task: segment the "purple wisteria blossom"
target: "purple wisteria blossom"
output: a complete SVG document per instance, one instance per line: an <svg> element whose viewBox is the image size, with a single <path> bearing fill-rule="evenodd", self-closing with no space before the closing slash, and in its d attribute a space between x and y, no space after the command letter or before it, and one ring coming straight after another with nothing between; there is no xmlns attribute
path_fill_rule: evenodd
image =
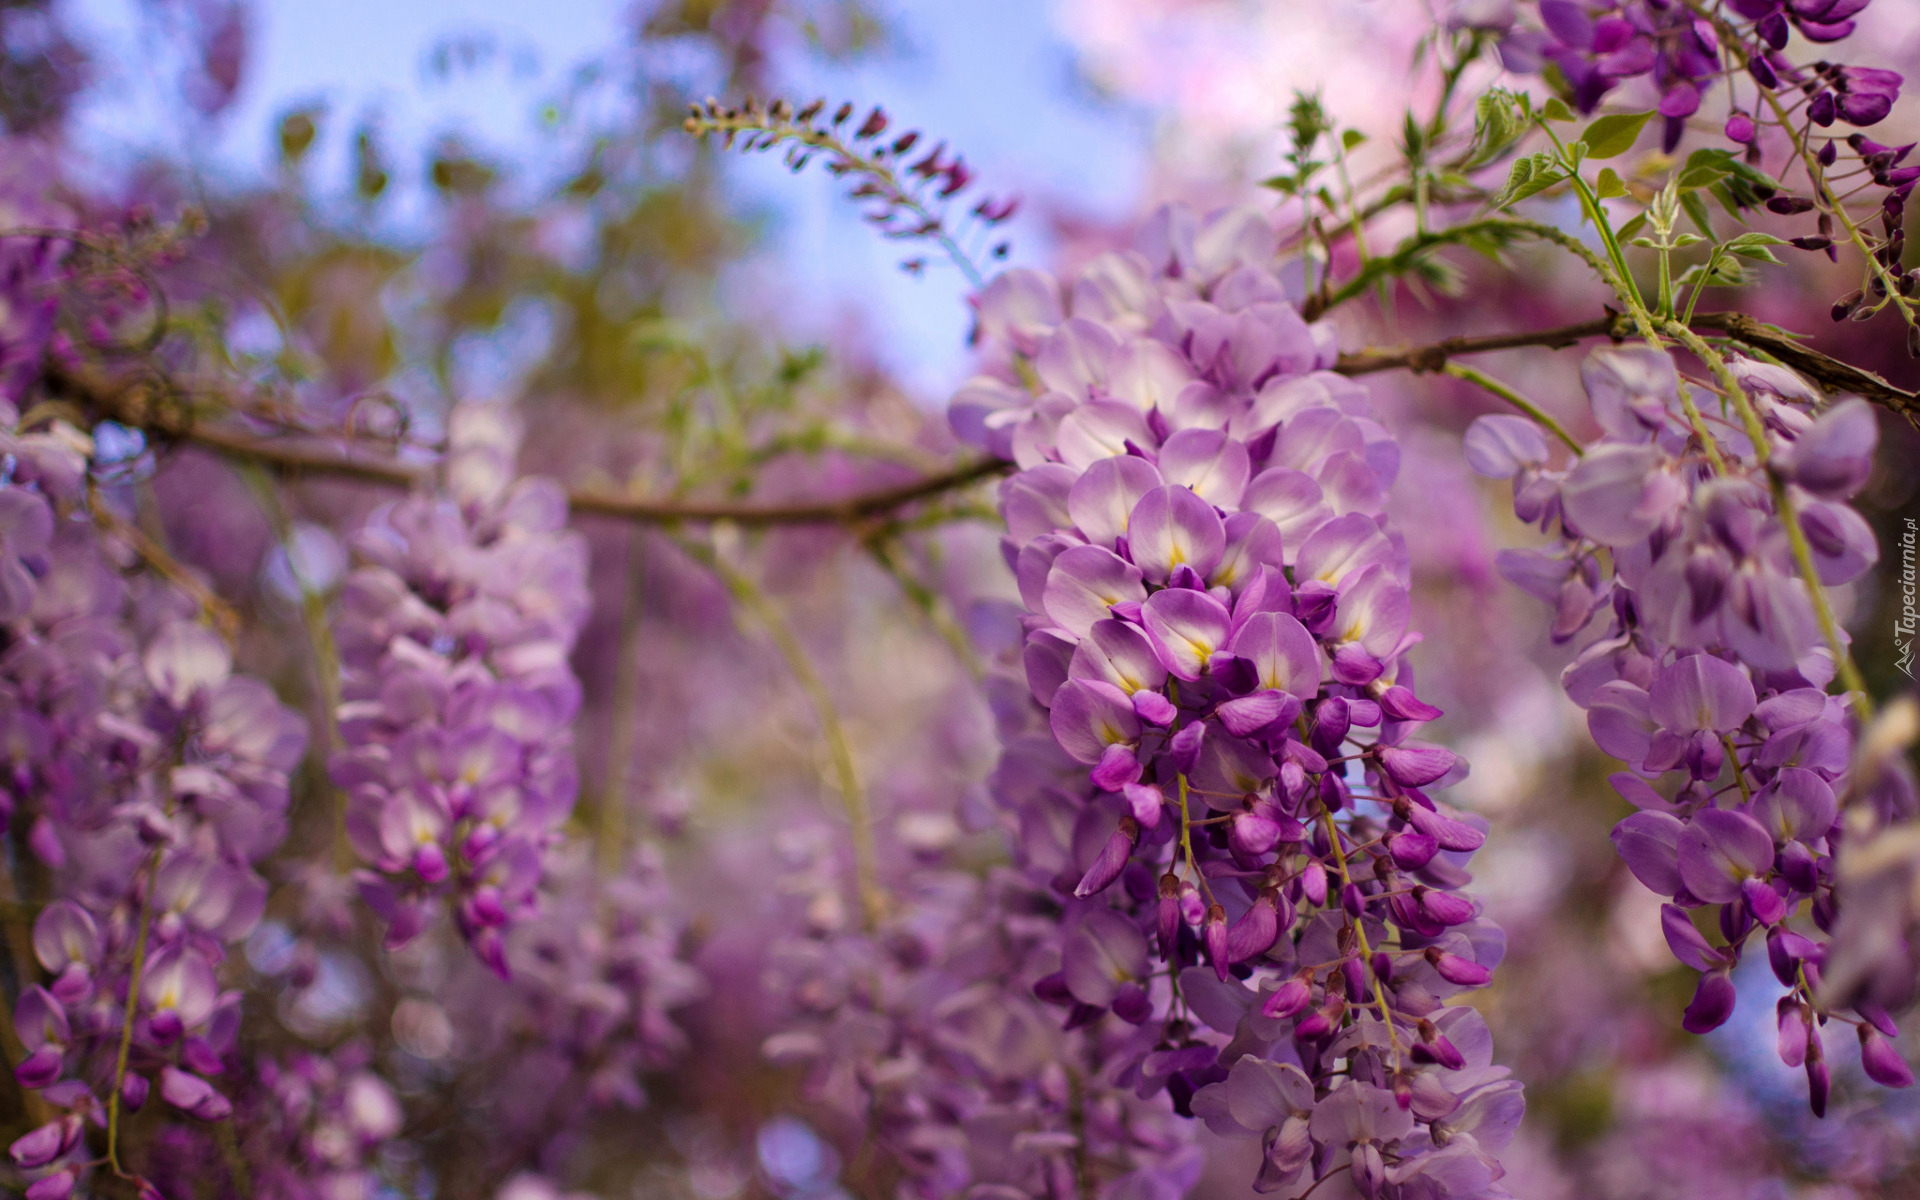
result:
<svg viewBox="0 0 1920 1200"><path fill-rule="evenodd" d="M1053 918L1061 897L1004 868L983 879L947 865L922 862L894 891L894 910L883 928L786 939L772 947L765 968L767 986L790 1010L762 1050L771 1062L805 1068L803 1095L886 1150L904 1176L901 1195L925 1200L963 1194L999 1198L1082 1194L1078 1181L1093 1172L1105 1194L1176 1200L1196 1183L1204 1163L1190 1126L1157 1101L1139 1065L1164 1073L1153 1029L1122 1021L1062 1022L1058 1007L1073 986L1143 1018L1150 964L1146 939L1134 922L1103 908L1063 938Z"/></svg>
<svg viewBox="0 0 1920 1200"><path fill-rule="evenodd" d="M1767 478L1775 472L1803 527L1822 587L1857 579L1879 556L1872 530L1847 503L1871 468L1876 422L1865 402L1847 399L1815 410L1813 390L1779 366L1736 360L1733 371L1766 425L1771 465L1761 466L1745 433L1712 414L1702 418L1727 468L1716 473L1681 406L1682 380L1667 352L1638 345L1598 350L1582 368L1588 396L1604 435L1564 468L1550 468L1547 441L1529 422L1509 416L1482 417L1467 434L1469 461L1484 474L1512 478L1519 516L1561 536L1553 551L1504 551L1500 566L1509 579L1555 607L1554 639L1573 642L1597 629L1562 676L1568 695L1585 710L1595 744L1631 768L1611 778L1617 792L1639 810L1616 825L1612 839L1636 879L1664 897L1663 930L1676 957L1701 975L1682 1024L1700 1034L1724 1024L1736 1006L1730 972L1748 950L1763 950L1784 992L1778 1002L1780 1058L1807 1071L1812 1110L1825 1112L1830 1074L1815 1027L1839 1021L1857 1029L1867 1075L1893 1087L1912 1079L1885 1039L1896 1032L1889 1011L1910 1002L1913 972L1901 938L1854 957L1836 986L1822 982L1843 909L1872 896L1839 894L1834 860L1846 808L1877 826L1913 816L1914 784L1905 765L1889 756L1867 777L1856 772L1853 727L1845 698L1826 693L1837 670ZM1702 392L1699 411L1720 412Z"/></svg>
<svg viewBox="0 0 1920 1200"><path fill-rule="evenodd" d="M1005 752L991 784L1058 966L1031 987L1060 1025L1095 1039L1100 1074L1227 1134L1262 1139L1258 1190L1297 1195L1341 1171L1368 1197L1503 1197L1498 1159L1523 1109L1519 1085L1490 1063L1485 1025L1448 998L1488 982L1505 940L1461 891L1485 824L1447 808L1432 792L1466 773L1454 753L1414 737L1439 711L1418 698L1411 672L1407 549L1383 512L1400 453L1358 386L1327 370L1337 355L1331 328L1303 321L1275 267L1275 235L1262 215L1237 209L1206 219L1170 208L1151 221L1136 251L1100 255L1067 285L1025 269L1002 274L978 298L980 336L1004 360L960 391L950 413L957 433L1022 468L1003 485L1004 552L1023 600L1025 694L999 706Z"/></svg>
<svg viewBox="0 0 1920 1200"><path fill-rule="evenodd" d="M15 868L47 880L52 896L32 922L32 951L46 982L21 987L12 1018L25 1055L14 1077L60 1116L13 1143L10 1153L36 1200L64 1200L91 1168L83 1134L87 1124L158 1102L203 1123L225 1120L233 1106L220 1080L233 1071L240 998L220 982L230 948L252 930L264 910L268 886L254 868L286 836L289 778L307 747L306 725L260 681L234 672L231 649L178 588L135 569L78 507L89 443L73 430L7 436L15 469L0 490L0 509L8 514L0 718L8 733L5 815L31 856Z"/></svg>
<svg viewBox="0 0 1920 1200"><path fill-rule="evenodd" d="M352 541L359 565L346 582L336 629L344 680L338 722L343 749L332 758L331 775L350 795L347 830L365 869L357 877L361 896L387 923L387 944L399 947L421 933L443 906L479 957L503 976L509 970L504 931L532 913L545 853L574 802L578 784L569 728L582 696L567 659L587 611L585 543L565 526L566 496L551 480L514 476L519 429L505 406L470 403L456 406L449 419L449 447L440 490L384 505Z"/></svg>

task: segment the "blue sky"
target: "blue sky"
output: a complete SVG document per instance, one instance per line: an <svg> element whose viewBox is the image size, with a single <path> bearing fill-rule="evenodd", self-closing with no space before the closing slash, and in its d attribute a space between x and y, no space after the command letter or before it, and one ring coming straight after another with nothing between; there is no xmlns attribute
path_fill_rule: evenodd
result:
<svg viewBox="0 0 1920 1200"><path fill-rule="evenodd" d="M154 145L197 162L211 175L242 178L270 169L278 118L294 106L323 103L336 136L317 153L344 180L345 131L363 117L377 115L396 164L419 164L433 139L449 130L537 175L546 161L536 111L573 68L617 45L627 14L625 0L258 0L246 74L237 102L214 129L163 124L157 117L172 74L141 29L138 0L67 0L92 41L108 46L112 66L81 126L91 149L119 156ZM852 67L803 63L797 90L883 103L897 119L954 142L994 190L1057 196L1092 214L1112 216L1128 212L1139 186L1147 137L1143 119L1091 101L1074 84L1069 50L1050 27L1050 6L1032 0L898 0L887 8L901 48ZM927 401L941 400L963 370L961 281L949 270L910 280L896 268L900 250L869 235L823 175L794 179L768 159L735 164L741 195L775 214L770 261L757 276L790 300L790 337L821 335L855 307L877 335L881 358ZM500 51L491 69L444 79L428 68L433 47L462 36L487 39ZM1015 222L1015 239L1026 261L1045 261L1044 234Z"/></svg>

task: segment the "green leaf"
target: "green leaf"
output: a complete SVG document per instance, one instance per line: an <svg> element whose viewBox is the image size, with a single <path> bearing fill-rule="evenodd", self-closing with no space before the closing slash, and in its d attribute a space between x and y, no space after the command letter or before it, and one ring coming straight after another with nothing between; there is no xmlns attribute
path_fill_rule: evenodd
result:
<svg viewBox="0 0 1920 1200"><path fill-rule="evenodd" d="M1550 121L1572 122L1576 119L1574 112L1564 101L1557 97L1553 97L1548 100L1542 110L1543 119Z"/></svg>
<svg viewBox="0 0 1920 1200"><path fill-rule="evenodd" d="M1628 190L1619 176L1610 166L1602 169L1596 183L1596 195L1601 199L1619 198L1628 195Z"/></svg>
<svg viewBox="0 0 1920 1200"><path fill-rule="evenodd" d="M1629 150L1653 114L1649 111L1635 114L1609 114L1596 119L1583 130L1579 138L1589 146L1588 157L1595 159L1604 159L1617 156Z"/></svg>
<svg viewBox="0 0 1920 1200"><path fill-rule="evenodd" d="M1616 239L1624 241L1631 238L1647 225L1648 219L1647 215L1643 212L1632 218L1616 232Z"/></svg>
<svg viewBox="0 0 1920 1200"><path fill-rule="evenodd" d="M1534 156L1529 156L1516 159L1510 169L1509 175L1500 195L1502 204L1507 202L1505 198L1511 196L1531 180L1534 168Z"/></svg>
<svg viewBox="0 0 1920 1200"><path fill-rule="evenodd" d="M1409 108L1404 115L1403 128L1403 150L1410 160L1418 160L1423 156L1426 141L1424 128Z"/></svg>
<svg viewBox="0 0 1920 1200"><path fill-rule="evenodd" d="M1510 173L1507 184L1497 202L1497 207L1503 208L1545 190L1567 177L1550 154L1542 152L1516 160Z"/></svg>
<svg viewBox="0 0 1920 1200"><path fill-rule="evenodd" d="M1729 253L1753 260L1778 264L1782 261L1767 247L1787 244L1786 240L1759 232L1750 232L1741 235L1726 244L1724 249Z"/></svg>
<svg viewBox="0 0 1920 1200"><path fill-rule="evenodd" d="M1261 181L1261 186L1281 192L1288 195L1294 195L1300 185L1295 177L1288 175L1275 175Z"/></svg>
<svg viewBox="0 0 1920 1200"><path fill-rule="evenodd" d="M1671 248L1679 249L1701 244L1710 240L1694 234L1682 233L1673 240Z"/></svg>
<svg viewBox="0 0 1920 1200"><path fill-rule="evenodd" d="M1693 152L1679 171L1678 185L1681 189L1702 188L1707 187L1732 173L1733 154L1723 149L1703 148Z"/></svg>
<svg viewBox="0 0 1920 1200"><path fill-rule="evenodd" d="M1713 270L1710 278L1707 274L1707 264L1696 264L1688 268L1674 283L1677 288L1692 286L1742 286L1750 281L1737 262L1724 256L1712 261Z"/></svg>
<svg viewBox="0 0 1920 1200"><path fill-rule="evenodd" d="M1710 214L1703 199L1694 191L1680 191L1679 202L1702 234L1712 241L1716 236L1711 224Z"/></svg>
<svg viewBox="0 0 1920 1200"><path fill-rule="evenodd" d="M1535 173L1526 185L1504 199L1501 207L1506 207L1532 196L1566 179L1566 175L1555 168Z"/></svg>
<svg viewBox="0 0 1920 1200"><path fill-rule="evenodd" d="M1745 223L1742 208L1743 201L1746 197L1744 186L1736 179L1722 179L1705 189L1719 200L1725 210L1738 221Z"/></svg>
<svg viewBox="0 0 1920 1200"><path fill-rule="evenodd" d="M1341 143L1344 149L1349 151L1367 141L1366 135L1357 129L1347 129L1341 135Z"/></svg>
<svg viewBox="0 0 1920 1200"><path fill-rule="evenodd" d="M1497 158L1513 145L1526 130L1527 124L1517 113L1518 98L1504 89L1496 88L1480 96L1475 103L1475 126L1472 152L1462 165L1468 169L1483 165Z"/></svg>

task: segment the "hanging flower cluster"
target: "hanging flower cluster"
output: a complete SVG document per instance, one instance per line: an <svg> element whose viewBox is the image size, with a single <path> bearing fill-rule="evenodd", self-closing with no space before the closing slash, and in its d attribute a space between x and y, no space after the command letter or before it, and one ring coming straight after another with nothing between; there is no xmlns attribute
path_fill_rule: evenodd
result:
<svg viewBox="0 0 1920 1200"><path fill-rule="evenodd" d="M463 1029L494 1031L491 1040L465 1049L467 1055L483 1054L489 1044L510 1062L493 1103L498 1132L522 1138L568 1138L593 1113L640 1109L648 1102L642 1075L672 1065L686 1049L686 1036L670 1014L705 993L703 978L681 957L685 923L676 912L656 847L643 843L612 871L598 871L585 844L566 840L546 852L538 913L514 928L506 943L513 984L510 1003L503 1004L497 981L475 968L450 1002Z"/></svg>
<svg viewBox="0 0 1920 1200"><path fill-rule="evenodd" d="M1140 1050L1104 1064L1112 1077L1225 1131L1263 1139L1260 1190L1303 1189L1342 1170L1366 1196L1500 1196L1498 1154L1521 1116L1520 1087L1494 1066L1478 1015L1446 1000L1488 982L1505 940L1461 891L1485 825L1449 810L1429 793L1465 774L1453 753L1411 736L1440 713L1413 691L1406 548L1383 514L1400 453L1357 386L1325 370L1336 356L1331 329L1301 319L1275 266L1275 234L1258 212L1229 211L1204 222L1177 208L1155 218L1136 252L1100 255L1065 289L1037 271L1007 272L979 297L981 335L1011 353L1003 375L978 378L955 398L951 420L963 438L1013 458L1022 469L1001 488L1006 550L1026 609L1023 662L1035 723L1012 723L993 786L1015 829L1015 851L1059 924L1060 968L1034 987L1070 1027L1117 1022L1146 1030Z"/></svg>
<svg viewBox="0 0 1920 1200"><path fill-rule="evenodd" d="M782 941L771 948L765 984L787 1004L787 1017L763 1049L771 1062L806 1066L805 1096L845 1124L874 1138L906 1178L906 1195L927 1200L963 1194L996 1198L1085 1195L1084 1179L1121 1194L1171 1199L1190 1190L1204 1165L1190 1127L1110 1066L1152 1053L1157 1033L1118 1021L1064 1026L1033 985L1052 978L1059 965L1057 898L1005 869L984 878L922 861L894 893L895 905L884 925L873 931L844 930Z"/></svg>
<svg viewBox="0 0 1920 1200"><path fill-rule="evenodd" d="M1543 32L1522 36L1509 52L1538 53L1558 69L1581 111L1591 112L1622 80L1649 76L1660 91L1658 113L1665 119L1665 148L1671 152L1684 132L1686 120L1700 110L1703 94L1726 76L1744 72L1754 85L1769 92L1781 90L1783 78L1801 93L1808 121L1824 129L1839 120L1859 128L1873 125L1888 116L1903 79L1897 72L1819 62L1803 72L1782 54L1794 32L1816 45L1838 42L1855 32L1855 18L1871 0L1728 0L1705 11L1689 5L1639 0L1539 0L1537 7ZM1752 141L1751 119L1735 141Z"/></svg>
<svg viewBox="0 0 1920 1200"><path fill-rule="evenodd" d="M374 1068L365 1043L350 1043L327 1054L301 1052L283 1063L270 1061L260 1064L254 1092L240 1098L251 1136L246 1159L264 1169L254 1183L259 1194L281 1200L324 1200L328 1197L375 1194L381 1185L375 1154L402 1130L403 1114L399 1099ZM185 1194L190 1188L162 1189ZM180 1182L191 1185L191 1175Z"/></svg>
<svg viewBox="0 0 1920 1200"><path fill-rule="evenodd" d="M1879 557L1872 530L1847 502L1868 479L1876 437L1875 415L1858 399L1820 409L1813 389L1783 367L1737 359L1731 368L1764 422L1769 440L1765 462L1741 430L1716 418L1704 391L1693 406L1724 459L1716 471L1682 402L1683 382L1669 353L1644 346L1598 350L1582 367L1587 394L1603 436L1563 469L1550 469L1547 442L1530 420L1511 416L1482 416L1467 434L1468 461L1483 474L1513 479L1516 513L1562 538L1554 551L1505 551L1500 566L1509 579L1555 606L1554 639L1575 640L1602 618L1605 633L1585 644L1563 678L1568 695L1586 711L1595 744L1632 768L1611 778L1620 795L1640 810L1617 824L1612 839L1637 879L1664 897L1663 929L1676 957L1702 974L1683 1027L1700 1034L1725 1023L1736 1005L1730 973L1747 949L1762 946L1784 992L1778 1001L1779 1057L1807 1073L1812 1109L1823 1114L1830 1084L1820 1028L1834 1022L1854 1026L1866 1074L1887 1086L1908 1086L1913 1074L1887 1041L1897 1033L1886 1007L1906 1001L1902 990L1822 987L1822 972L1840 904L1834 862L1843 805L1872 810L1881 824L1915 811L1913 782L1903 769L1879 771L1871 788L1851 780L1854 738L1844 699L1824 691L1837 670L1770 481L1781 480L1823 587L1860 577Z"/></svg>
<svg viewBox="0 0 1920 1200"><path fill-rule="evenodd" d="M285 838L290 776L308 744L305 723L258 680L235 674L228 644L198 620L195 603L170 584L125 568L82 504L90 444L70 427L20 436L9 410L5 440L11 470L0 490L5 550L0 566L0 725L6 732L5 815L24 851L12 863L13 882L51 896L32 923L32 952L45 984L23 979L13 1016L22 1052L14 1077L56 1116L9 1147L34 1200L63 1200L92 1160L84 1142L88 1125L112 1128L153 1096L203 1122L225 1119L232 1104L213 1081L233 1068L239 997L218 981L229 950L259 922L268 889L254 866Z"/></svg>
<svg viewBox="0 0 1920 1200"><path fill-rule="evenodd" d="M1866 258L1860 288L1837 299L1833 320L1870 317L1890 300L1890 288L1907 297L1920 279L1904 267L1904 208L1920 174L1908 160L1914 144L1884 145L1858 131L1883 122L1899 97L1904 78L1897 71L1828 61L1796 62L1785 53L1793 33L1820 47L1849 38L1869 0L1733 0L1701 6L1645 0L1538 0L1539 28L1514 27L1511 10L1496 26L1504 65L1523 74L1551 69L1581 112L1591 112L1624 80L1645 76L1658 89L1663 151L1672 153L1701 113L1704 97L1723 85L1731 99L1720 131L1726 146L1699 149L1688 162L1714 172L1738 167L1734 152L1747 164L1719 187L1727 204L1789 216L1813 213L1813 228L1791 244L1838 260L1838 244L1852 241ZM1852 213L1877 188L1876 208ZM1778 180L1757 171L1762 165L1778 173ZM1803 187L1780 182L1800 176Z"/></svg>
<svg viewBox="0 0 1920 1200"><path fill-rule="evenodd" d="M351 543L360 565L346 582L335 631L345 680L338 720L343 749L331 761L333 780L350 792L347 832L366 869L358 876L361 895L388 924L388 944L396 947L419 935L442 904L450 907L461 935L495 972L507 973L504 932L532 911L544 852L573 805L578 785L569 729L582 695L567 660L588 608L585 541L566 527L566 495L550 479L514 477L519 431L505 406L467 403L452 410L442 489L384 505Z"/></svg>

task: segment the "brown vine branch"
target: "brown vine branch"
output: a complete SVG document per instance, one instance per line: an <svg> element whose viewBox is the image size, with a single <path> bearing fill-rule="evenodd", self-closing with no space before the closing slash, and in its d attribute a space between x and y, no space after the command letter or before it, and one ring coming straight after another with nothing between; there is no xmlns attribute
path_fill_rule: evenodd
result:
<svg viewBox="0 0 1920 1200"><path fill-rule="evenodd" d="M1920 416L1920 394L1899 389L1878 375L1808 347L1788 333L1737 311L1696 314L1689 325L1696 332L1719 334L1773 357L1829 391L1856 394L1911 419ZM1452 357L1526 347L1566 348L1583 340L1602 337L1621 342L1636 336L1628 315L1609 311L1607 316L1591 321L1539 330L1472 337L1455 337L1402 351L1364 351L1342 355L1333 370L1351 376L1401 369L1417 372L1439 372Z"/></svg>
<svg viewBox="0 0 1920 1200"><path fill-rule="evenodd" d="M193 445L286 476L314 475L353 480L389 487L410 488L428 481L432 467L384 457L358 456L302 440L258 436L226 426L198 422L180 405L155 405L141 381L122 382L67 372L48 372L56 392L79 400L96 414L170 442ZM671 500L637 496L611 488L580 488L569 492L570 509L577 514L602 516L649 524L733 522L745 526L856 524L1006 472L1012 464L976 456L945 470L902 483L838 497L782 502Z"/></svg>
<svg viewBox="0 0 1920 1200"><path fill-rule="evenodd" d="M140 381L119 381L50 370L48 378L56 392L79 400L96 414L170 441L194 445L286 476L317 475L401 488L417 486L427 479L431 468L381 456L360 456L303 440L258 436L227 426L197 422L185 405L157 405ZM857 524L1007 472L1013 464L978 456L906 483L831 498L782 502L670 500L637 496L611 488L578 488L569 493L572 512L650 524L733 522L745 526ZM1897 388L1878 375L1808 347L1790 334L1737 311L1696 314L1689 326L1697 332L1720 335L1780 361L1829 391L1857 394L1911 420L1920 419L1920 395ZM1394 369L1435 374L1456 357L1527 347L1564 348L1595 337L1623 341L1636 336L1629 316L1611 311L1596 320L1532 331L1453 337L1400 351L1365 350L1341 355L1333 371L1355 377Z"/></svg>

